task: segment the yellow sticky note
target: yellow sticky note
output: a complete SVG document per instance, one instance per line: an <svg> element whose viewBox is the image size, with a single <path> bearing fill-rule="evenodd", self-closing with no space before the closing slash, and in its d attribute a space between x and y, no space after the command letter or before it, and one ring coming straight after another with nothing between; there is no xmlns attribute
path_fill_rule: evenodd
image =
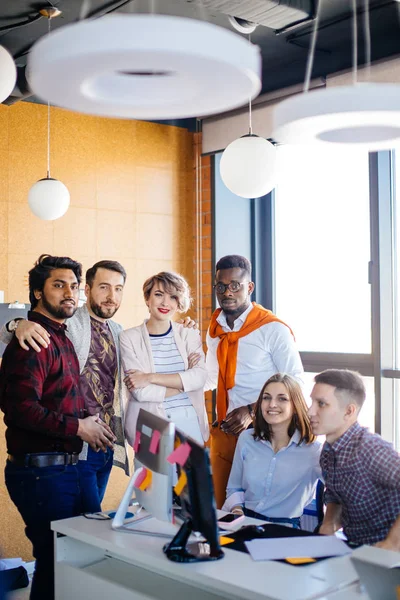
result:
<svg viewBox="0 0 400 600"><path fill-rule="evenodd" d="M182 470L179 478L177 483L174 488L175 493L179 496L180 496L184 488L187 483L187 480L186 473Z"/></svg>
<svg viewBox="0 0 400 600"><path fill-rule="evenodd" d="M152 480L152 471L147 469L146 476L143 481L139 486L139 489L143 491L147 489L151 484Z"/></svg>
<svg viewBox="0 0 400 600"><path fill-rule="evenodd" d="M221 546L223 546L235 541L234 539L229 537L223 536L222 535L219 539L219 542Z"/></svg>
<svg viewBox="0 0 400 600"><path fill-rule="evenodd" d="M316 559L309 557L310 558L306 557L297 557L292 558L286 558L285 560L289 563L295 565L305 564L309 563L316 562Z"/></svg>
<svg viewBox="0 0 400 600"><path fill-rule="evenodd" d="M400 586L397 586L396 589L397 600L400 600Z"/></svg>

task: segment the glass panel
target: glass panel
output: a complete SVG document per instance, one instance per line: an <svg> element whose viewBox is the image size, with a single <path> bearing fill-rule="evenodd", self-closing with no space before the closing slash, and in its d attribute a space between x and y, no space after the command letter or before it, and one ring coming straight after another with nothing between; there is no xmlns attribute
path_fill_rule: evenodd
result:
<svg viewBox="0 0 400 600"><path fill-rule="evenodd" d="M295 147L282 146L278 148L280 168L281 173L275 196L276 280L276 314L293 328L300 350L322 352L371 353L371 294L368 282L368 263L370 259L369 198L369 165L367 153L355 153L343 150L299 149Z"/></svg>
<svg viewBox="0 0 400 600"><path fill-rule="evenodd" d="M375 432L375 402L374 377L363 377L363 381L366 388L366 399L359 415L359 423L363 426L368 427L370 431ZM304 375L305 384L304 389L305 398L308 405L310 405L310 396L314 383L315 373L306 372Z"/></svg>
<svg viewBox="0 0 400 600"><path fill-rule="evenodd" d="M231 254L237 254L242 255L251 260L251 200L242 198L235 195L224 185L220 176L220 162L222 153L215 155L215 256L217 261L223 256Z"/></svg>
<svg viewBox="0 0 400 600"><path fill-rule="evenodd" d="M394 187L395 191L394 198L394 261L393 279L394 299L394 320L395 342L395 368L400 368L400 312L399 308L400 294L400 282L399 278L400 260L400 153L394 153Z"/></svg>

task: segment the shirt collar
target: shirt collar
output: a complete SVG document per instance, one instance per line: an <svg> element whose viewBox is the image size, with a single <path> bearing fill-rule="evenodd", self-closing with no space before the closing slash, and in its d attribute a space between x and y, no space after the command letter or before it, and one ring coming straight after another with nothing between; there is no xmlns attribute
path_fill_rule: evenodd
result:
<svg viewBox="0 0 400 600"><path fill-rule="evenodd" d="M56 332L65 331L67 328L65 323L60 323L55 321L36 311L28 311L28 320L42 324L46 326Z"/></svg>
<svg viewBox="0 0 400 600"><path fill-rule="evenodd" d="M357 421L348 429L332 444L326 442L326 446L336 452L344 448L352 439L356 435L363 429Z"/></svg>
<svg viewBox="0 0 400 600"><path fill-rule="evenodd" d="M300 431L296 429L294 433L290 439L286 447L280 449L282 450L286 450L288 448L293 444L298 445L300 442L301 438ZM262 441L266 444L270 446L272 448L272 443L266 440L260 440Z"/></svg>
<svg viewBox="0 0 400 600"><path fill-rule="evenodd" d="M253 303L250 303L249 307L240 315L235 319L234 324L234 330L240 329L246 320L247 317L253 308ZM223 310L221 310L221 311L217 318L217 322L223 327L228 327L230 330L230 328L227 324L226 316Z"/></svg>

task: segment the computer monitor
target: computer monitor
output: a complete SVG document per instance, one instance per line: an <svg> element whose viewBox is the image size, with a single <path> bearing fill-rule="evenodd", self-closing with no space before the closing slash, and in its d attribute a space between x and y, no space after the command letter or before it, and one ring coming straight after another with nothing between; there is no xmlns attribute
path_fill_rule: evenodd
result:
<svg viewBox="0 0 400 600"><path fill-rule="evenodd" d="M183 470L186 475L187 482L180 496L182 515L184 522L177 534L171 542L164 546L164 552L169 559L176 562L193 562L209 560L216 560L222 558L224 554L220 547L213 487L208 454L206 449L190 438L185 436L181 431L176 430L176 439L180 444L187 443L190 447L190 453L183 467L177 465L179 477ZM198 532L204 537L205 541L187 543L192 532Z"/></svg>
<svg viewBox="0 0 400 600"><path fill-rule="evenodd" d="M137 422L136 430L140 435L140 442L134 457L134 472L113 520L112 527L117 530L124 525L127 512L132 500L133 493L135 493L135 499L153 517L162 521L172 522L173 518L172 508L173 492L173 482L175 467L167 461L167 457L174 451L175 426L172 422L157 416L143 409L140 409ZM135 484L144 468L152 472L151 484L144 490L135 488ZM151 446L154 430L161 435L155 452Z"/></svg>

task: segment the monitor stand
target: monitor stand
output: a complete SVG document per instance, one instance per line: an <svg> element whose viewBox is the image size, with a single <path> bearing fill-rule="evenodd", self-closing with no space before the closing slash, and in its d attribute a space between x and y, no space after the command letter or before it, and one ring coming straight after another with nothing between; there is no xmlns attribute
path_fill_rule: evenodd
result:
<svg viewBox="0 0 400 600"><path fill-rule="evenodd" d="M207 541L192 542L188 543L188 538L193 532L193 525L191 519L186 519L172 541L164 546L163 550L169 560L176 562L185 562L183 563L194 562L216 560L223 558L224 553L219 546L213 546Z"/></svg>

